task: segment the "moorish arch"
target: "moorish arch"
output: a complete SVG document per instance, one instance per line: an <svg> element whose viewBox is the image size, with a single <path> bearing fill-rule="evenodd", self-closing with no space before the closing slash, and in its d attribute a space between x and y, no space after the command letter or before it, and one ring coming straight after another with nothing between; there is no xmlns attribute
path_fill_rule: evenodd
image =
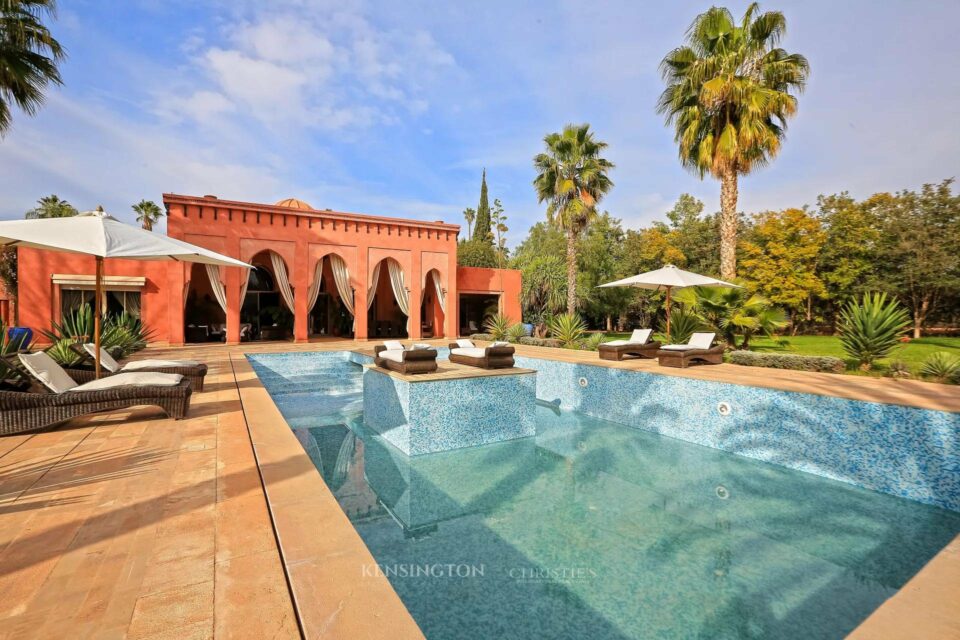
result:
<svg viewBox="0 0 960 640"><path fill-rule="evenodd" d="M407 280L408 276L400 262L395 257L384 257L372 267L368 285L367 306L369 336L375 338L408 337L410 333L410 288Z"/></svg>
<svg viewBox="0 0 960 640"><path fill-rule="evenodd" d="M422 290L420 311L421 335L426 338L440 338L445 336L444 328L447 309L447 291L445 279L439 268L430 268L425 275Z"/></svg>
<svg viewBox="0 0 960 640"><path fill-rule="evenodd" d="M263 249L245 260L254 267L248 272L247 279L241 286L240 331L241 339L258 340L282 340L292 337L294 318L294 295L290 280L290 270L287 260L273 249Z"/></svg>
<svg viewBox="0 0 960 640"><path fill-rule="evenodd" d="M334 250L328 250L314 260L310 276L310 284L307 294L308 324L308 334L316 336L353 337L355 329L356 299L356 284L351 272L349 258Z"/></svg>

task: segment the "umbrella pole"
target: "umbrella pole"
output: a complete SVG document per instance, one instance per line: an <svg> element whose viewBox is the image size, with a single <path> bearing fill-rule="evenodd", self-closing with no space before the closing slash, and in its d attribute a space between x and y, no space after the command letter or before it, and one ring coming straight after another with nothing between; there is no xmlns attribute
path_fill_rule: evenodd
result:
<svg viewBox="0 0 960 640"><path fill-rule="evenodd" d="M670 326L671 318L671 286L666 286L666 336L669 343L670 339L671 330Z"/></svg>
<svg viewBox="0 0 960 640"><path fill-rule="evenodd" d="M103 269L103 258L97 255L96 260L95 291L95 311L94 315L95 353L95 377L99 380L100 374L101 360L100 356L101 342L101 316L102 310L101 306Z"/></svg>

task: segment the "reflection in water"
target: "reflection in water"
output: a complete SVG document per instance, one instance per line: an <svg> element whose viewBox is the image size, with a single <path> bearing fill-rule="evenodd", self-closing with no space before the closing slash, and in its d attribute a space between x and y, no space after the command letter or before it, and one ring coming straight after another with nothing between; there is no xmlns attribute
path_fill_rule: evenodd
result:
<svg viewBox="0 0 960 640"><path fill-rule="evenodd" d="M960 531L958 514L545 406L538 406L536 438L409 458L366 429L342 374L338 372L337 400L311 392L272 393L336 497L428 638L605 638L692 637L839 638L853 629Z"/></svg>

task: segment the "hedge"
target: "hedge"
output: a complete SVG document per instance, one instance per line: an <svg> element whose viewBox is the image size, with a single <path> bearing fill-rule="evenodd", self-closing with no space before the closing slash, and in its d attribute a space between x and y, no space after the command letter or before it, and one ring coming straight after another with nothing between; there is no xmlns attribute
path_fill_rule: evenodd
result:
<svg viewBox="0 0 960 640"><path fill-rule="evenodd" d="M558 340L549 338L538 338L526 336L519 339L519 344L531 346L550 347L559 348L561 345Z"/></svg>
<svg viewBox="0 0 960 640"><path fill-rule="evenodd" d="M494 341L493 335L486 333L476 333L470 335L469 338L470 340L479 341L486 341L490 342Z"/></svg>
<svg viewBox="0 0 960 640"><path fill-rule="evenodd" d="M791 354L762 353L740 350L729 353L729 362L739 365L783 369L839 373L846 369L846 364L842 359L830 356L812 356Z"/></svg>

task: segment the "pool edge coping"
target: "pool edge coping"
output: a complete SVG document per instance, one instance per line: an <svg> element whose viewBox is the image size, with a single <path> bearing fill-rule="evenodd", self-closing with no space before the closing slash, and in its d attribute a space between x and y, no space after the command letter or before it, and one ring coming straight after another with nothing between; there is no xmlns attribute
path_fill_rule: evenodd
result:
<svg viewBox="0 0 960 640"><path fill-rule="evenodd" d="M366 568L377 566L375 559L325 483L244 354L230 353L230 361L276 539L299 626L305 637L369 637L369 632L390 629L391 637L424 639L424 635L383 572L366 573ZM345 580L344 563L356 569L354 580ZM318 603L327 605L323 611L316 611ZM306 519L297 517L298 513L310 514Z"/></svg>

